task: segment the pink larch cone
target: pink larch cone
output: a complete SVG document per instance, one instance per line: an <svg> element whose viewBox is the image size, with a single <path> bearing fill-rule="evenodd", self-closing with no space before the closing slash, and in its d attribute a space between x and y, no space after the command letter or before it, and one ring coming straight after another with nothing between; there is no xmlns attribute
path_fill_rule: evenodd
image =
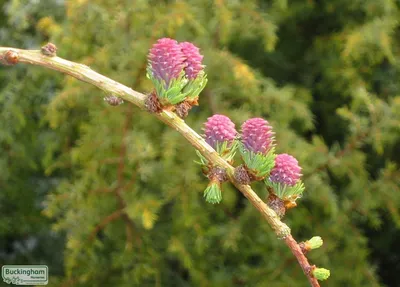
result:
<svg viewBox="0 0 400 287"><path fill-rule="evenodd" d="M177 41L169 38L162 38L157 41L149 51L148 59L150 63L151 67L151 72L153 73L153 77L159 80L163 80L168 88L170 83L173 79L177 79L186 65L186 58L180 46Z"/></svg>
<svg viewBox="0 0 400 287"><path fill-rule="evenodd" d="M204 66L202 64L203 57L200 53L198 47L197 47L193 44L189 42L183 42L179 44L184 55L186 59L186 64L185 71L186 75L189 80L194 80L197 76L201 70L203 70Z"/></svg>
<svg viewBox="0 0 400 287"><path fill-rule="evenodd" d="M284 184L291 186L293 186L297 184L301 176L301 168L298 164L298 162L293 156L286 154L278 154L275 159L275 166L271 171L269 179L272 182Z"/></svg>
<svg viewBox="0 0 400 287"><path fill-rule="evenodd" d="M236 138L237 132L235 128L235 124L227 117L223 115L216 114L208 118L205 124L205 139L207 143L211 145L215 150L218 144L225 142L231 143Z"/></svg>
<svg viewBox="0 0 400 287"><path fill-rule="evenodd" d="M242 142L247 150L251 151L255 153L260 153L265 154L273 147L274 133L272 132L272 128L267 121L261 118L252 118L243 123L242 128Z"/></svg>

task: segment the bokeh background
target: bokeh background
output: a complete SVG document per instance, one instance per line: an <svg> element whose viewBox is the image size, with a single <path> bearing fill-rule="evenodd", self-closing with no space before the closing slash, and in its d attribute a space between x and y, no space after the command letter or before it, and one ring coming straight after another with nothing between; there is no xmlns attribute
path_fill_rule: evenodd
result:
<svg viewBox="0 0 400 287"><path fill-rule="evenodd" d="M318 235L324 239L324 247L308 254L313 263L331 270L331 278L321 286L400 286L400 212L400 48L400 0L303 0L237 1L233 0L149 1L95 0L64 1L0 0L0 45L36 50L49 41L57 44L59 56L88 65L93 69L138 91L148 92L153 88L145 75L147 50L158 38L167 37L195 43L204 55L209 82L200 99L200 106L191 111L186 123L199 132L205 119L215 113L227 114L238 126L249 117L264 117L275 127L278 153L286 152L295 156L302 166L306 191L297 208L288 211L285 220L299 241ZM194 149L177 133L129 103L116 107L105 105L103 92L77 80L40 67L18 65L14 67L0 67L0 264L48 264L51 286L309 286L307 281L291 252L274 234L260 215L240 193L227 183L224 187L223 202L219 205L207 204L201 195L208 182L194 162L196 155ZM253 184L260 197L267 195L264 186Z"/></svg>

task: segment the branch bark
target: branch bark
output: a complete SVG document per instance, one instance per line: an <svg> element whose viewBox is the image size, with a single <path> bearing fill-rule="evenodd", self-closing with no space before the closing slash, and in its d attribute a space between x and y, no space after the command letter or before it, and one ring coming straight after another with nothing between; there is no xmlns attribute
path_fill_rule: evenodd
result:
<svg viewBox="0 0 400 287"><path fill-rule="evenodd" d="M253 190L249 185L243 185L235 181L234 176L234 167L227 163L211 146L207 144L203 138L193 130L180 118L175 113L165 110L160 113L154 115L163 122L180 133L194 147L208 160L216 165L225 168L230 180L262 215L276 234L278 238L283 239L296 258L312 286L320 286L317 280L311 275L310 271L312 267L294 239L290 233L290 228L284 223L279 218L273 210L269 208ZM92 70L90 67L63 59L59 57L53 57L44 55L38 50L26 50L4 47L0 47L0 64L9 65L13 65L19 63L24 63L41 66L61 72L93 85L103 90L108 94L112 94L132 103L139 107L140 109L145 110L145 100L147 96L102 75Z"/></svg>

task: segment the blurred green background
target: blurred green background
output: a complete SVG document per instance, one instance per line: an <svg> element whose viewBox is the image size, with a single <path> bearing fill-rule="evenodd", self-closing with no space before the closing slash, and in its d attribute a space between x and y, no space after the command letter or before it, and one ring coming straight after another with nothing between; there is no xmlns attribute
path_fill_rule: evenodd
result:
<svg viewBox="0 0 400 287"><path fill-rule="evenodd" d="M205 119L215 113L227 114L238 126L249 117L264 117L275 127L278 153L286 152L295 156L302 166L306 191L297 208L289 211L284 220L292 229L293 236L301 242L319 234L324 240L324 247L308 254L312 263L331 270L331 278L321 286L400 286L400 170L400 41L400 0L281 0L259 1L252 0L134 1L103 0L91 1L44 1L0 0L0 45L36 50L50 40L57 45L59 56L88 65L93 69L138 91L149 92L152 84L145 76L146 58L149 47L159 38L168 37L195 43L204 55L209 82L200 99L200 106L191 111L186 123L199 132ZM14 67L0 66L0 264L48 264L51 286L308 286L308 282L290 251L275 235L260 215L240 193L228 184L224 185L223 202L219 205L206 204L201 195L208 182L193 161L197 158L194 149L177 133L129 103L116 107L107 106L103 101L104 93L88 84L40 67L18 65ZM254 188L262 198L267 194L263 186L254 184Z"/></svg>

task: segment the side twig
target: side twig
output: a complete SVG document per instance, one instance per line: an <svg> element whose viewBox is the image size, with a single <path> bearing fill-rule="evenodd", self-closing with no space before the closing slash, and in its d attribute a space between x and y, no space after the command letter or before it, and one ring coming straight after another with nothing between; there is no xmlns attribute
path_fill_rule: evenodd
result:
<svg viewBox="0 0 400 287"><path fill-rule="evenodd" d="M88 240L93 241L97 234L107 225L111 222L119 218L124 214L122 209L118 210L117 210L103 219L94 229L91 233Z"/></svg>
<svg viewBox="0 0 400 287"><path fill-rule="evenodd" d="M290 228L284 223L279 218L273 210L268 207L252 189L249 185L243 185L235 181L234 176L234 167L229 164L210 146L205 141L202 137L193 130L180 118L172 112L165 110L155 116L160 120L183 135L189 142L195 148L209 161L216 165L226 169L229 179L264 217L279 238L283 238L286 244L292 251L312 286L320 286L318 282L312 275L310 271L313 267L309 264L307 259L301 251L299 246L290 233ZM133 90L94 71L87 66L69 61L55 56L48 56L44 55L38 50L26 50L4 47L0 47L0 64L9 65L13 65L19 63L24 63L41 66L61 72L93 85L101 89L107 93L120 97L124 100L133 103L141 109L145 111L145 103L146 95Z"/></svg>

